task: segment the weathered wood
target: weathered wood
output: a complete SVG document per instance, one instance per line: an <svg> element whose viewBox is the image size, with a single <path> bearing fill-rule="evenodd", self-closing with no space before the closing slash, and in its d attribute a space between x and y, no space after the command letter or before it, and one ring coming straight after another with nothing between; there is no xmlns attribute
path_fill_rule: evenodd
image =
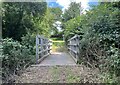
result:
<svg viewBox="0 0 120 85"><path fill-rule="evenodd" d="M39 48L38 47L39 43L38 39L39 41L38 36L36 36L36 63L38 63L39 56L38 51L39 53Z"/></svg>
<svg viewBox="0 0 120 85"><path fill-rule="evenodd" d="M43 60L43 59L49 55L50 55L50 53L51 51L50 52L52 44L51 43L53 42L48 39L42 36L38 35L36 37L36 63L38 63Z"/></svg>
<svg viewBox="0 0 120 85"><path fill-rule="evenodd" d="M68 45L68 50L71 56L72 56L76 63L78 62L79 58L79 45L80 47L79 42L79 37L80 36L76 35L74 36L68 40L68 42L67 47Z"/></svg>

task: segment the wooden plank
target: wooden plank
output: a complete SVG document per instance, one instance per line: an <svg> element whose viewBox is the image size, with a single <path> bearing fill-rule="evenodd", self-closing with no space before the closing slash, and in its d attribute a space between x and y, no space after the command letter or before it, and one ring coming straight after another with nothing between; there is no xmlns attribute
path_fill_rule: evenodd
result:
<svg viewBox="0 0 120 85"><path fill-rule="evenodd" d="M70 46L78 46L78 44L67 44Z"/></svg>
<svg viewBox="0 0 120 85"><path fill-rule="evenodd" d="M50 53L47 54L43 56L39 59L38 60L37 62L39 63L45 59L46 57L50 55Z"/></svg>
<svg viewBox="0 0 120 85"><path fill-rule="evenodd" d="M67 48L70 50L76 54L77 54L77 51L74 50L70 48Z"/></svg>
<svg viewBox="0 0 120 85"><path fill-rule="evenodd" d="M69 52L70 55L77 64L77 59Z"/></svg>
<svg viewBox="0 0 120 85"><path fill-rule="evenodd" d="M48 43L46 44L38 44L41 46L45 46L50 45Z"/></svg>
<svg viewBox="0 0 120 85"><path fill-rule="evenodd" d="M46 50L39 51L38 54L40 54L49 50L52 50L50 49L44 49Z"/></svg>
<svg viewBox="0 0 120 85"><path fill-rule="evenodd" d="M70 41L76 38L77 37L79 36L76 35L74 36L67 41Z"/></svg>
<svg viewBox="0 0 120 85"><path fill-rule="evenodd" d="M76 35L74 36L68 40L68 49L71 56L73 56L73 58L76 62L76 64L79 58L79 44L80 46L79 41L79 37L80 36ZM75 53L75 55L72 54Z"/></svg>

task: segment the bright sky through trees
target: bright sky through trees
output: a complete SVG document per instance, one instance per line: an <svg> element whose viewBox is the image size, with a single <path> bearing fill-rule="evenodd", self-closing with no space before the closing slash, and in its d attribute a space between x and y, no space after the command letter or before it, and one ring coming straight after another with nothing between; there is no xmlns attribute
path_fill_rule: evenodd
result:
<svg viewBox="0 0 120 85"><path fill-rule="evenodd" d="M48 2L48 6L51 7L60 7L62 10L63 11L68 8L71 2L71 0L61 0L56 0L56 2ZM81 6L82 6L84 10L88 10L90 7L90 5L97 5L99 3L97 2L92 2L89 0L72 0L73 1L77 2L75 3L80 3L81 1Z"/></svg>

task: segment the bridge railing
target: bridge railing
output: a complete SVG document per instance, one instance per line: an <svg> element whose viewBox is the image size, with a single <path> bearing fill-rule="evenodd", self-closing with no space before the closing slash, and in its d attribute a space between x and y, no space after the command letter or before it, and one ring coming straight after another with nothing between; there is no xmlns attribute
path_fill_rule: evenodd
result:
<svg viewBox="0 0 120 85"><path fill-rule="evenodd" d="M42 36L38 35L36 37L36 63L37 63L41 62L44 58L50 55L51 51L52 47L51 49L52 45L52 41Z"/></svg>
<svg viewBox="0 0 120 85"><path fill-rule="evenodd" d="M79 45L80 47L79 43L80 37L77 35L76 35L68 40L68 45L67 43L68 50L71 56L72 56L76 63L78 62L79 56Z"/></svg>

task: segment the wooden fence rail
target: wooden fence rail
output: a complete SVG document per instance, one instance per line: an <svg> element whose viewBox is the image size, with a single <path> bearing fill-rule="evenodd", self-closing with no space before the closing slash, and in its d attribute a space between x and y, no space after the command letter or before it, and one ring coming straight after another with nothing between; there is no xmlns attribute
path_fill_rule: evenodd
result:
<svg viewBox="0 0 120 85"><path fill-rule="evenodd" d="M48 39L42 36L38 35L36 37L36 63L38 63L42 61L43 59L49 55L50 55L51 51L52 43L53 42Z"/></svg>
<svg viewBox="0 0 120 85"><path fill-rule="evenodd" d="M75 36L69 39L68 41L68 45L66 46L68 46L68 50L71 56L72 56L76 63L78 62L79 56L79 45L80 47L79 43L80 37L77 35L75 35Z"/></svg>

